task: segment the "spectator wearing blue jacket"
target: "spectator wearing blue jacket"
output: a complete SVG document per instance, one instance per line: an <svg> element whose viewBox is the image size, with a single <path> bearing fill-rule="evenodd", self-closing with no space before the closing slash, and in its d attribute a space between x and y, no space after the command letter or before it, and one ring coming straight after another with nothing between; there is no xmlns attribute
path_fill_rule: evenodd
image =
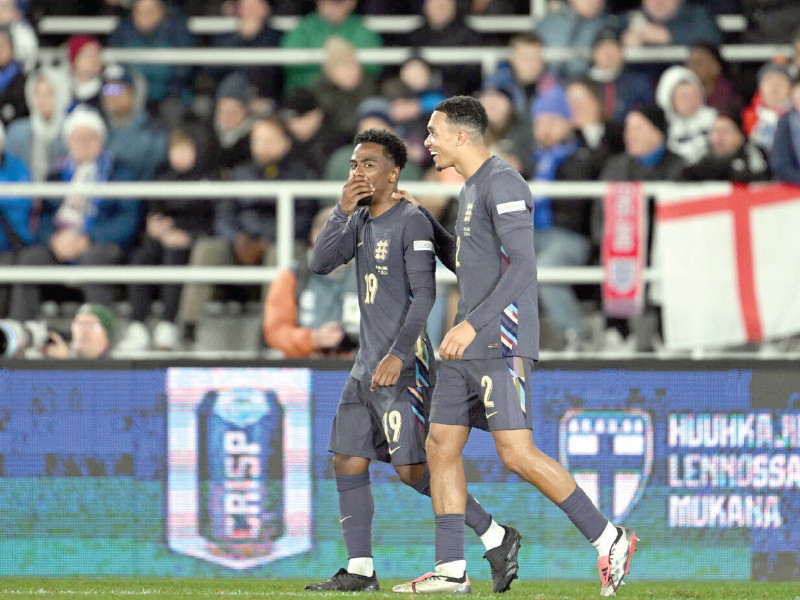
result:
<svg viewBox="0 0 800 600"><path fill-rule="evenodd" d="M536 97L551 88L559 85L555 76L547 70L542 54L543 44L541 37L534 33L524 33L513 36L509 42L511 53L508 61L500 64L495 72L484 81L483 87L508 90L513 99L515 110L523 114L528 114Z"/></svg>
<svg viewBox="0 0 800 600"><path fill-rule="evenodd" d="M592 66L588 73L589 79L602 87L603 118L622 127L630 108L639 105L653 104L655 87L647 76L628 67L625 62L618 34L612 28L605 28L598 33L592 49Z"/></svg>
<svg viewBox="0 0 800 600"><path fill-rule="evenodd" d="M793 108L782 115L778 121L772 145L769 154L769 163L776 180L800 185L800 82L795 82L792 90Z"/></svg>
<svg viewBox="0 0 800 600"><path fill-rule="evenodd" d="M108 40L108 47L127 48L177 48L194 46L194 40L189 32L185 17L172 5L164 0L134 0L130 16L122 20ZM178 98L187 106L191 100L190 77L191 69L184 65L150 64L133 65L145 76L148 86L148 108L152 109L165 98Z"/></svg>
<svg viewBox="0 0 800 600"><path fill-rule="evenodd" d="M137 180L148 180L153 179L158 168L166 160L167 150L167 138L165 130L155 121L145 109L146 93L146 82L140 74L127 67L117 64L108 66L105 70L101 104L108 127L108 137L106 148L116 158L131 168Z"/></svg>
<svg viewBox="0 0 800 600"><path fill-rule="evenodd" d="M14 264L18 252L34 240L30 230L29 222L32 203L29 198L15 197L0 197L0 266L8 266ZM5 150L5 129L0 121L0 183L13 182L30 182L30 174L25 164L19 159ZM0 286L0 317L5 317L7 313L10 293L10 286Z"/></svg>
<svg viewBox="0 0 800 600"><path fill-rule="evenodd" d="M624 17L622 25L622 42L627 47L636 47L652 45L689 45L699 42L719 44L723 41L722 34L709 10L705 5L698 3L687 4L684 0L642 0L640 10L629 11Z"/></svg>
<svg viewBox="0 0 800 600"><path fill-rule="evenodd" d="M36 244L23 249L18 258L19 265L56 265L60 264L107 265L121 263L126 249L139 231L141 206L140 201L129 199L108 199L100 197L89 197L78 192L68 194L62 199L47 199L42 206L39 228L36 234ZM101 116L95 110L78 106L65 121L63 136L69 154L60 169L51 175L51 179L57 181L89 184L98 182L131 180L131 171L112 157L104 148L107 132ZM14 320L34 319L41 300L41 288L36 285L18 284L13 287L9 315ZM112 301L111 285L93 284L84 286L83 291L87 301L108 306Z"/></svg>
<svg viewBox="0 0 800 600"><path fill-rule="evenodd" d="M605 9L605 0L568 0L561 10L550 14L540 21L534 30L543 40L545 47L563 48L568 47L578 50L583 50L588 55L599 31L607 26L608 18ZM591 65L587 58L574 58L570 60L552 63L549 68L562 81L569 81L585 74Z"/></svg>

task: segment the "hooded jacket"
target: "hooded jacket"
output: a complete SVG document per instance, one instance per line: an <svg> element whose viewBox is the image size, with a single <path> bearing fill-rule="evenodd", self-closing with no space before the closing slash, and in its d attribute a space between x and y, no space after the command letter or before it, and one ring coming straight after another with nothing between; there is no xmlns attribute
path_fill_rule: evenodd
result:
<svg viewBox="0 0 800 600"><path fill-rule="evenodd" d="M656 101L665 113L669 126L667 141L667 146L670 151L684 159L687 164L694 164L707 152L708 133L716 117L717 111L703 104L691 117L684 117L677 114L673 106L672 99L675 89L680 83L687 82L696 88L704 103L705 96L702 84L695 74L686 67L674 66L666 70L659 80L656 90Z"/></svg>
<svg viewBox="0 0 800 600"><path fill-rule="evenodd" d="M133 170L135 179L140 180L152 179L160 165L167 159L167 142L165 130L152 120L146 109L147 93L147 82L143 75L136 70L130 69L133 76L133 92L134 102L128 121L121 122L105 110L104 116L108 125L108 138L106 147L116 158L126 164Z"/></svg>
<svg viewBox="0 0 800 600"><path fill-rule="evenodd" d="M66 152L61 136L62 127L67 109L71 102L71 95L68 77L63 71L43 67L29 76L25 88L25 97L31 116L12 121L7 130L7 150L24 161L29 167L33 181L44 181ZM53 112L51 118L46 120L36 109L34 98L35 88L40 79L45 79L50 83L54 96Z"/></svg>

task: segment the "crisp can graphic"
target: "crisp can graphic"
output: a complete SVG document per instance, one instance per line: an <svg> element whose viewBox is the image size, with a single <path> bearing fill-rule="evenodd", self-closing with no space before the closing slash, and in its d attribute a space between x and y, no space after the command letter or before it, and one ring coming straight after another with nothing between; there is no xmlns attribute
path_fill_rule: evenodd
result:
<svg viewBox="0 0 800 600"><path fill-rule="evenodd" d="M200 524L201 533L218 544L224 545L226 553L233 555L255 556L269 554L272 543L281 536L284 530L283 493L283 412L275 392L241 388L208 392L198 408L198 452Z"/></svg>
<svg viewBox="0 0 800 600"><path fill-rule="evenodd" d="M168 435L166 493L166 531L169 548L173 551L236 570L261 567L279 559L307 552L312 546L311 423L311 373L308 369L277 368L172 368L168 370Z"/></svg>

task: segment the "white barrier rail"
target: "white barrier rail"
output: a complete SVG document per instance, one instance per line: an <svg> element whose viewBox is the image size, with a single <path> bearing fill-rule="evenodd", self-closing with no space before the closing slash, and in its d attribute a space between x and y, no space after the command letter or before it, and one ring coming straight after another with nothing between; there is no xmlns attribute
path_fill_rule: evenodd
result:
<svg viewBox="0 0 800 600"><path fill-rule="evenodd" d="M119 18L115 16L88 16L84 17L62 16L44 16L38 22L37 29L40 34L68 35L78 33L105 35L109 34L119 25ZM468 15L465 22L472 28L483 33L516 33L532 31L540 19L531 15L508 15L486 16ZM370 15L363 18L367 28L378 33L400 34L409 32L425 24L422 15L408 15L374 16ZM236 30L236 21L235 17L213 16L192 16L187 19L188 28L195 35L211 35L229 33ZM716 21L721 30L729 32L743 31L747 25L747 20L742 14L717 15ZM273 16L269 22L271 27L279 31L290 31L295 28L300 18L296 16ZM533 15L540 13L533 10Z"/></svg>
<svg viewBox="0 0 800 600"><path fill-rule="evenodd" d="M101 52L105 63L191 65L202 66L225 65L284 65L321 64L324 60L324 49L252 48L140 48L132 49L106 48ZM507 46L488 47L424 47L420 48L396 47L357 49L357 56L362 64L394 65L403 63L416 52L432 64L480 64L484 76L491 74L500 62L508 58L510 51ZM730 62L765 62L778 55L793 56L793 46L782 44L760 45L724 45L719 48L724 59ZM623 53L629 63L656 63L683 62L689 57L688 46L664 46L658 47L626 48ZM547 62L561 62L577 58L588 58L590 53L586 49L564 47L544 49L543 56ZM65 50L61 48L40 48L38 56L43 64L55 64L66 60Z"/></svg>
<svg viewBox="0 0 800 600"><path fill-rule="evenodd" d="M277 198L277 267L207 267L120 266L0 267L0 281L26 283L167 283L171 282L260 284L271 281L280 269L289 267L292 262L294 221L293 204L296 197L337 198L341 192L341 184L334 182L313 182L288 181L280 182L125 182L84 184L54 183L11 183L0 186L0 197L56 197L71 193L111 198L174 198L195 199L248 197ZM610 184L606 182L530 182L529 187L533 195L545 195L566 200L570 198L604 197ZM728 182L684 183L662 182L645 182L643 186L645 195L652 197L685 194L720 194L728 192L732 185ZM599 284L604 280L602 267L571 267L567 268L542 268L539 272L539 283ZM400 186L418 198L428 195L457 196L462 186L427 182L406 182ZM455 282L455 277L443 268L437 275L440 282ZM644 272L645 281L658 280L658 272L648 267Z"/></svg>

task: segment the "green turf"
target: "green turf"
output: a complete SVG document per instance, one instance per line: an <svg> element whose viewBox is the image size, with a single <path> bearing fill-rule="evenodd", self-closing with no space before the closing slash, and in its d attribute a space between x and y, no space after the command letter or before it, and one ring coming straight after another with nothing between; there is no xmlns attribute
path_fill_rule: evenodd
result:
<svg viewBox="0 0 800 600"><path fill-rule="evenodd" d="M266 580L236 579L78 578L2 578L0 582L0 598L74 599L85 596L101 598L148 597L161 599L194 598L289 598L297 597L353 598L355 594L339 593L302 593L303 581L286 579ZM618 598L657 600L800 600L800 582L728 582L637 582L632 580L618 594ZM514 582L510 591L500 596L492 594L489 581L473 582L473 597L486 598L495 597L504 600L578 600L599 598L599 584L584 582ZM357 595L364 598L408 598L391 592L391 586L398 582L389 580L381 583L386 591Z"/></svg>

